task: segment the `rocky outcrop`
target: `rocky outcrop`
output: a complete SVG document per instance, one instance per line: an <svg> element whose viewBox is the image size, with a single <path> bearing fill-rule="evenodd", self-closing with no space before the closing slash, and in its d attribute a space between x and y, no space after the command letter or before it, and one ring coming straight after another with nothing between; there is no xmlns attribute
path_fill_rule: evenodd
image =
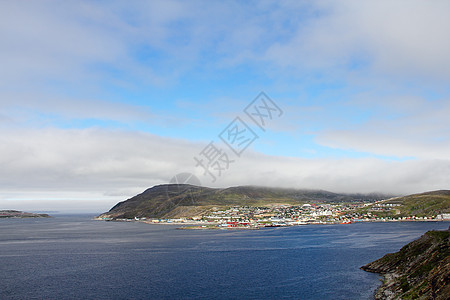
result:
<svg viewBox="0 0 450 300"><path fill-rule="evenodd" d="M47 214L40 214L25 212L13 210L0 210L0 218L46 218L51 217Z"/></svg>
<svg viewBox="0 0 450 300"><path fill-rule="evenodd" d="M430 231L426 233L418 239L408 244L395 253L388 254L381 258L362 267L365 271L383 274L385 279L384 282L375 294L375 299L450 299L450 255L450 249L449 245L450 237L450 229L443 231Z"/></svg>

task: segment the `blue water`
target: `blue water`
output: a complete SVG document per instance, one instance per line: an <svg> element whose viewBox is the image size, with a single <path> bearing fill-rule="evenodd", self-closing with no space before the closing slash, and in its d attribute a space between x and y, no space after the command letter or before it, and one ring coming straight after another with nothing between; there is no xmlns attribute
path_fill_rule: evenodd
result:
<svg viewBox="0 0 450 300"><path fill-rule="evenodd" d="M63 216L50 219L0 219L0 299L371 299L374 291L380 282L380 276L362 271L359 267L380 257L387 253L396 251L428 230L448 228L450 222L376 223L341 225L312 225L284 228L270 228L259 230L204 230L175 230L176 226L94 221L88 216Z"/></svg>

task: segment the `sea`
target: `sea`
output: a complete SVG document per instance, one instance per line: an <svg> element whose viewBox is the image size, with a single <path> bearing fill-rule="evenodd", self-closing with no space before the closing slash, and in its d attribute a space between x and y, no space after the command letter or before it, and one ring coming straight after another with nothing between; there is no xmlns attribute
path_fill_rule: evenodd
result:
<svg viewBox="0 0 450 300"><path fill-rule="evenodd" d="M72 215L41 219L0 219L0 299L372 299L375 289L380 285L381 276L360 270L361 266L379 258L388 253L397 251L404 245L419 237L428 230L449 228L450 222L419 222L361 223L334 225L309 225L281 228L266 228L258 230L177 230L177 225L153 225L136 222L116 222L94 221L90 215Z"/></svg>

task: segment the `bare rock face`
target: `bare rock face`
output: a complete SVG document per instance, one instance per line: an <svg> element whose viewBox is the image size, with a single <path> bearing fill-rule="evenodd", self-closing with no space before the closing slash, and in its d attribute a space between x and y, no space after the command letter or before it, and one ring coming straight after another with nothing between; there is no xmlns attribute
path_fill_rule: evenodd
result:
<svg viewBox="0 0 450 300"><path fill-rule="evenodd" d="M444 231L430 231L426 233L418 239L406 245L399 252L388 254L381 258L362 267L365 271L384 274L385 280L381 287L376 292L375 299L450 299L450 266L450 228Z"/></svg>

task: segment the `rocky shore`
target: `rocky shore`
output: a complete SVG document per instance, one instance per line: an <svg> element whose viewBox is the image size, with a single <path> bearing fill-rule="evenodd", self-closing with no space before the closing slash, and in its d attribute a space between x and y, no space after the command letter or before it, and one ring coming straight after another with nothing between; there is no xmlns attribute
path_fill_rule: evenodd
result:
<svg viewBox="0 0 450 300"><path fill-rule="evenodd" d="M384 282L376 292L375 299L434 299L439 300L449 299L450 291L450 256L450 233L449 229L442 231L430 231L426 233L418 239L408 244L395 253L388 254L381 258L362 267L363 270L384 275Z"/></svg>
<svg viewBox="0 0 450 300"><path fill-rule="evenodd" d="M51 217L47 214L40 214L25 212L13 210L0 210L0 218L47 218Z"/></svg>

